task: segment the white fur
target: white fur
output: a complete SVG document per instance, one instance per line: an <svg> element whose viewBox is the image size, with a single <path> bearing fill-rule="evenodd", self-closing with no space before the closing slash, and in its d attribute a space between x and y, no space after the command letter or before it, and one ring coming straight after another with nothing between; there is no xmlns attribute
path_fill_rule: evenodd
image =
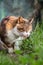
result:
<svg viewBox="0 0 43 65"><path fill-rule="evenodd" d="M8 48L8 53L13 53L13 48L11 47L12 48Z"/></svg>
<svg viewBox="0 0 43 65"><path fill-rule="evenodd" d="M31 29L28 32L24 31L24 32L20 32L17 30L17 26L14 27L12 30L7 31L7 39L12 44L15 42L15 44L14 44L14 50L20 50L20 47L19 47L21 45L22 42L21 42L22 40L25 39L25 37L29 37L32 30ZM9 47L9 52L11 51ZM24 36L26 36L24 37Z"/></svg>
<svg viewBox="0 0 43 65"><path fill-rule="evenodd" d="M16 36L20 36L20 34L18 30L17 31L17 26L15 26L12 30L13 34L18 35Z"/></svg>
<svg viewBox="0 0 43 65"><path fill-rule="evenodd" d="M15 41L15 35L13 35L12 30L8 30L10 31L7 31L7 37L8 43L9 41L12 45L13 41L14 39Z"/></svg>
<svg viewBox="0 0 43 65"><path fill-rule="evenodd" d="M20 47L19 47L22 43L22 39L23 41L24 37L20 37L16 39L15 42L14 49L16 50L20 50Z"/></svg>

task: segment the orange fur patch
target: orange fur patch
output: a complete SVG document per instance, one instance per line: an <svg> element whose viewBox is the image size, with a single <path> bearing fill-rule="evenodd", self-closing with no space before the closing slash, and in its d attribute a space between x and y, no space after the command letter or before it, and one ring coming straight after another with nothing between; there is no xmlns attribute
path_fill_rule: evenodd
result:
<svg viewBox="0 0 43 65"><path fill-rule="evenodd" d="M9 20L6 24L6 30L11 30L15 25L16 27L17 21L17 17L13 16L11 16L10 15Z"/></svg>

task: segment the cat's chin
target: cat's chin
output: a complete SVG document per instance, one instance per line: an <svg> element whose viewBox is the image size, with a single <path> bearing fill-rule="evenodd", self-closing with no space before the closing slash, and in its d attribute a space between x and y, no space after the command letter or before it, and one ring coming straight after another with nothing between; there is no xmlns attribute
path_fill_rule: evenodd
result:
<svg viewBox="0 0 43 65"><path fill-rule="evenodd" d="M30 36L31 32L29 30L28 32L24 32L23 34L24 38L26 38Z"/></svg>

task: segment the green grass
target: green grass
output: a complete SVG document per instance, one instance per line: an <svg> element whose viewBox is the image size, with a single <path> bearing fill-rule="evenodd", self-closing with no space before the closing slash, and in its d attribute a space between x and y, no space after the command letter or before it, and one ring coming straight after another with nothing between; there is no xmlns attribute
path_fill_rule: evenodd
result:
<svg viewBox="0 0 43 65"><path fill-rule="evenodd" d="M11 57L8 55L4 53L4 54L0 52L0 65L43 65L43 22L40 28L38 25L38 23L35 30L34 29L34 33L33 31L30 37L30 38L27 39L23 41L23 43L21 47L21 51L17 51L15 52L16 56L15 57Z"/></svg>

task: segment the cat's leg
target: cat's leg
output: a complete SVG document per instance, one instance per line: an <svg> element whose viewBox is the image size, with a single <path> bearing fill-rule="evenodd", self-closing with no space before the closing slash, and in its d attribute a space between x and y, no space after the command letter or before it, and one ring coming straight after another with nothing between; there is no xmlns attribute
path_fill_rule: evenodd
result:
<svg viewBox="0 0 43 65"><path fill-rule="evenodd" d="M0 50L4 50L9 53L13 53L13 47L11 46L12 45L7 43L6 45L0 38Z"/></svg>
<svg viewBox="0 0 43 65"><path fill-rule="evenodd" d="M14 45L14 50L20 50L19 43L19 41L16 41Z"/></svg>
<svg viewBox="0 0 43 65"><path fill-rule="evenodd" d="M8 44L8 53L12 54L13 52L13 48L12 44Z"/></svg>
<svg viewBox="0 0 43 65"><path fill-rule="evenodd" d="M14 46L14 50L20 50L20 46L22 43L23 37L18 37L20 38L16 39Z"/></svg>

